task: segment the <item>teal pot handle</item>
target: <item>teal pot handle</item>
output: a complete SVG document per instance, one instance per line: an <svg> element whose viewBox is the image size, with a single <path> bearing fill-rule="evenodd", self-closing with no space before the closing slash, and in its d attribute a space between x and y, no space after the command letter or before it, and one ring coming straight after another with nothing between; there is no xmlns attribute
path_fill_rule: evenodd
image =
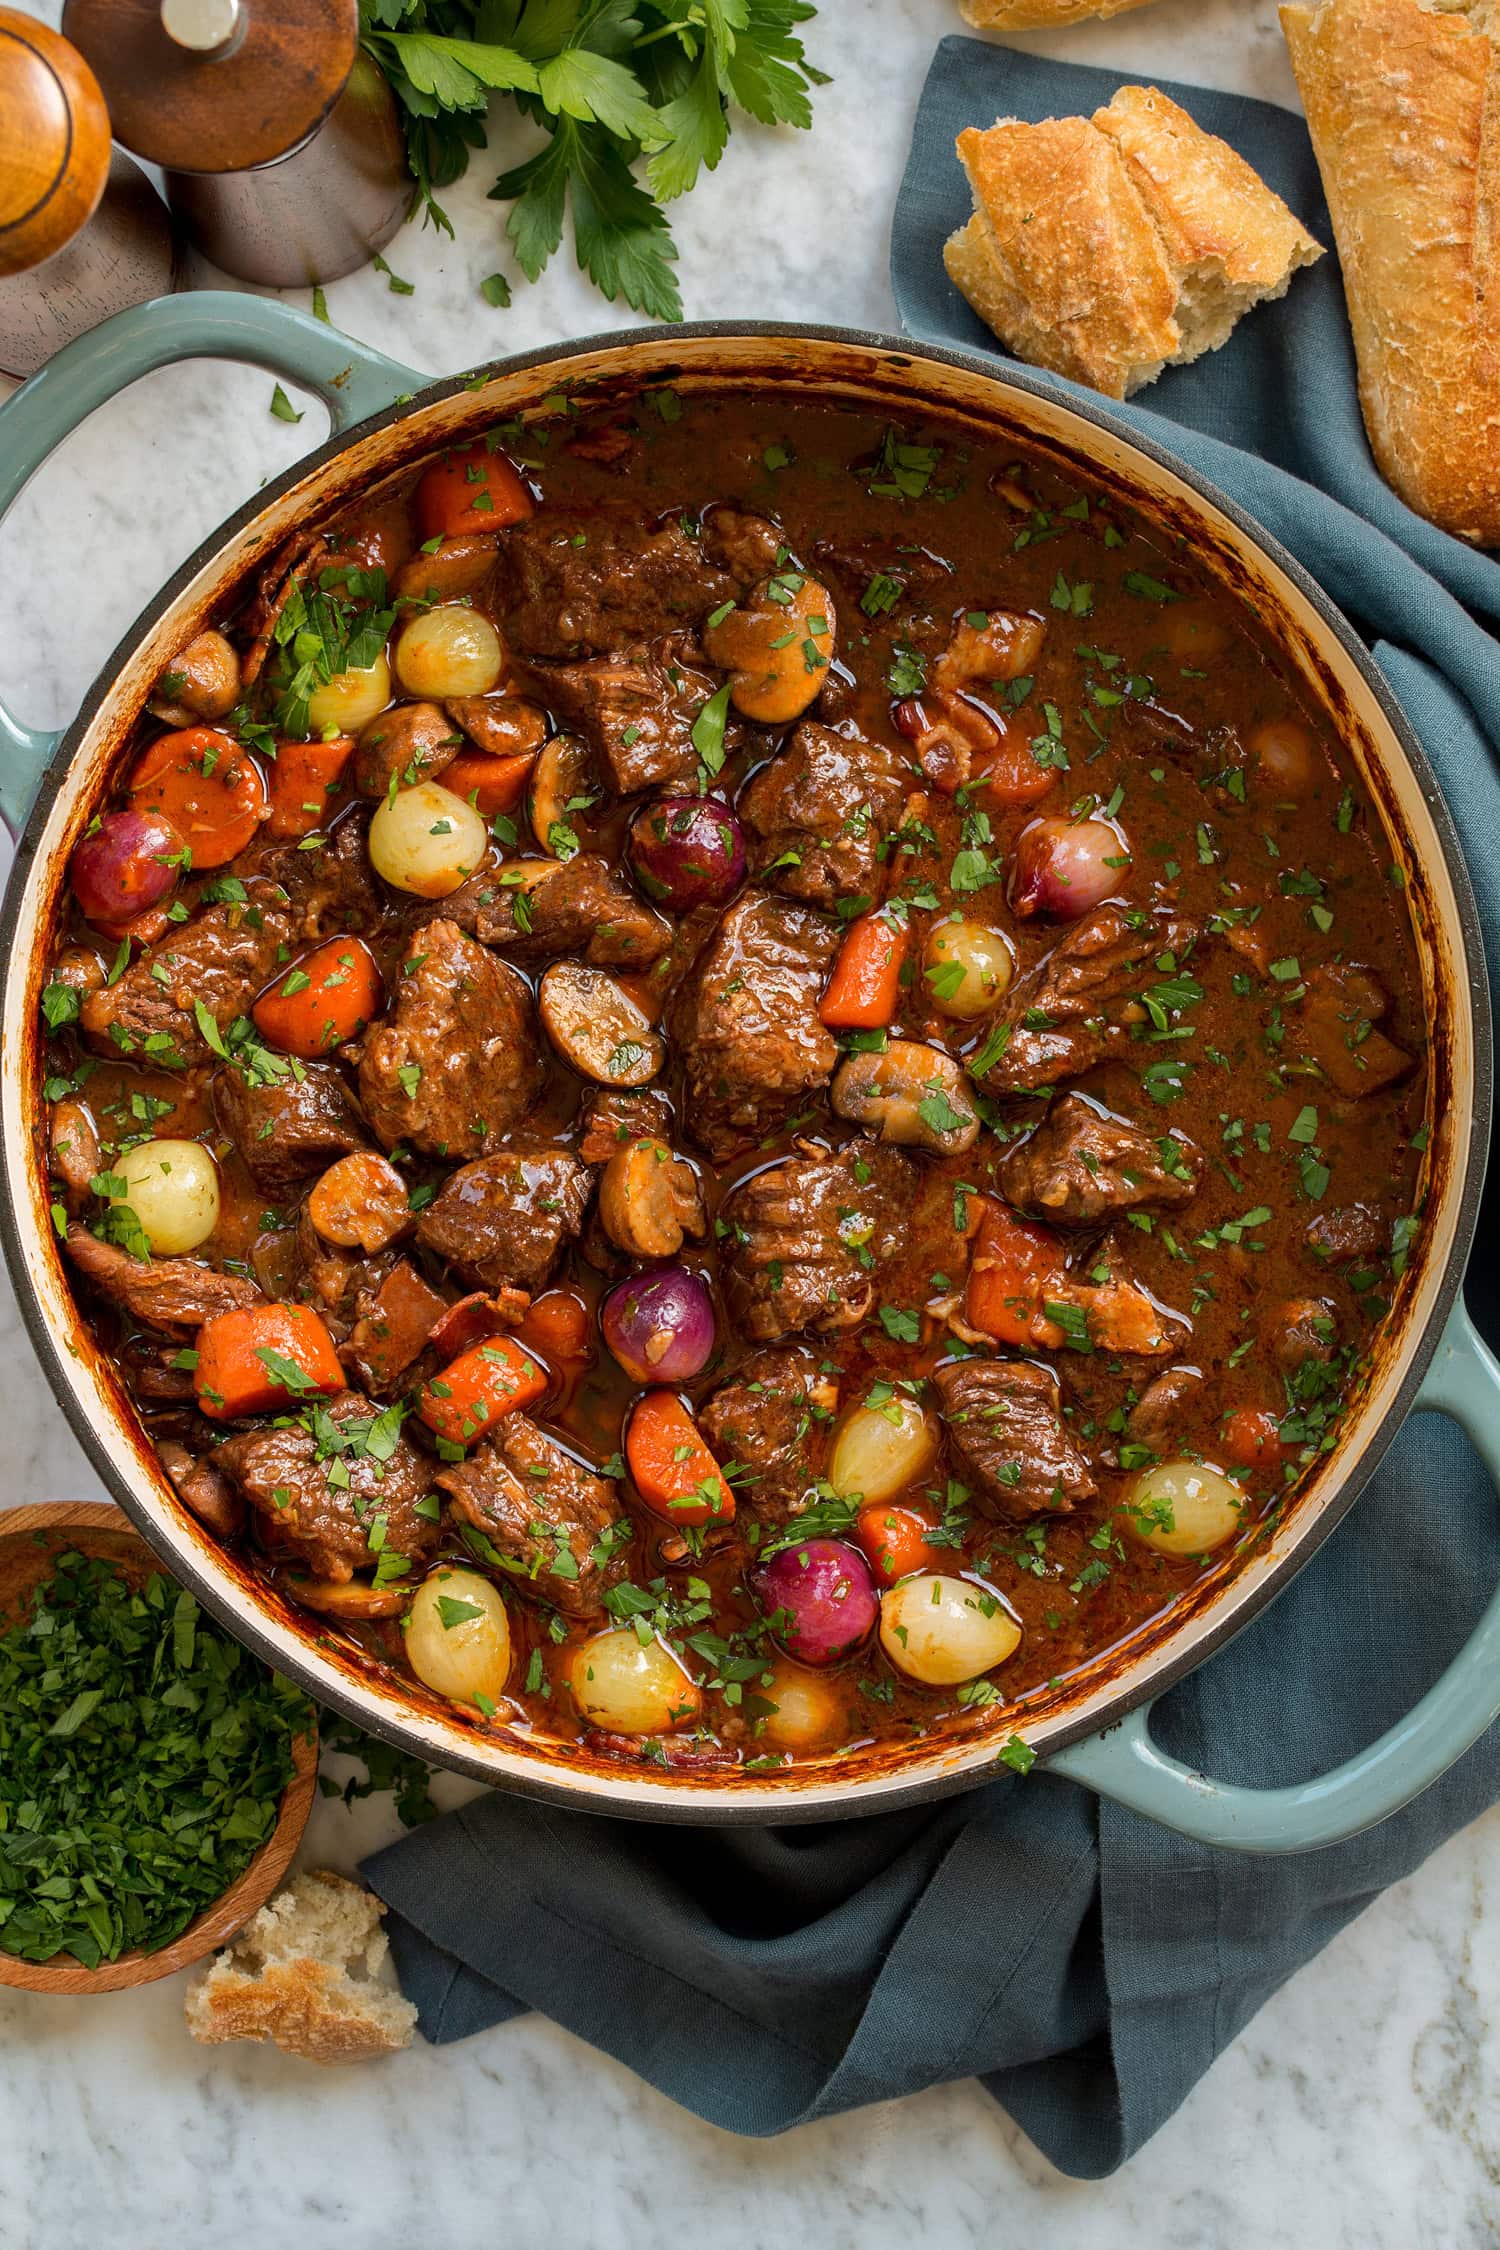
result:
<svg viewBox="0 0 1500 2250"><path fill-rule="evenodd" d="M1289 1854L1335 1844L1388 1818L1437 1779L1500 1717L1500 1595L1498 1591L1470 1638L1436 1684L1405 1717L1364 1750L1331 1772L1294 1786L1260 1789L1218 1783L1163 1752L1150 1735L1150 1703L1137 1709L1114 1727L1048 1759L1046 1767L1201 1843L1243 1852ZM1500 1484L1500 1366L1476 1332L1459 1297L1412 1409L1443 1412L1460 1425Z"/></svg>
<svg viewBox="0 0 1500 2250"><path fill-rule="evenodd" d="M431 380L277 299L226 292L185 293L128 308L67 345L0 406L0 517L51 452L95 409L138 378L168 364L195 357L231 358L260 366L316 394L328 408L335 437ZM0 817L13 832L21 828L62 733L26 727L0 704Z"/></svg>

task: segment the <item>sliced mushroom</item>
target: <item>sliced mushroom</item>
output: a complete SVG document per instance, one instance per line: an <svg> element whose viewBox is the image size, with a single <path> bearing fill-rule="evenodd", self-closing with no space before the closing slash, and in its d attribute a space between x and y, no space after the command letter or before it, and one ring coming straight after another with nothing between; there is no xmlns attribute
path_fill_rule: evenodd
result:
<svg viewBox="0 0 1500 2250"><path fill-rule="evenodd" d="M50 1159L52 1171L63 1184L65 1200L70 1211L80 1208L91 1192L90 1183L103 1169L98 1133L89 1112L81 1102L66 1098L55 1103L50 1120Z"/></svg>
<svg viewBox="0 0 1500 2250"><path fill-rule="evenodd" d="M398 602L436 604L460 599L475 591L492 569L498 550L498 538L493 535L446 536L432 552L419 551L402 564L391 583L391 593Z"/></svg>
<svg viewBox="0 0 1500 2250"><path fill-rule="evenodd" d="M605 1086L641 1086L657 1075L665 1061L666 1045L634 998L609 974L576 962L560 962L549 968L541 979L538 997L542 1022L558 1053L577 1072Z"/></svg>
<svg viewBox="0 0 1500 2250"><path fill-rule="evenodd" d="M882 1053L852 1055L843 1062L833 1081L832 1105L837 1115L875 1131L887 1143L925 1148L941 1154L962 1154L972 1146L979 1132L979 1118L961 1066L941 1049L918 1042L894 1039Z"/></svg>
<svg viewBox="0 0 1500 2250"><path fill-rule="evenodd" d="M445 705L449 717L481 752L499 756L525 755L542 748L548 727L545 714L537 705L511 694L493 693L485 696L450 698Z"/></svg>
<svg viewBox="0 0 1500 2250"><path fill-rule="evenodd" d="M359 734L353 769L354 787L364 796L384 799L393 785L402 788L437 778L463 749L463 736L456 722L436 702L418 701L398 705L377 715Z"/></svg>
<svg viewBox="0 0 1500 2250"><path fill-rule="evenodd" d="M706 1226L706 1215L699 1184L691 1166L661 1141L642 1137L616 1150L605 1165L599 1188L599 1217L605 1231L617 1247L632 1257L657 1259L671 1257L681 1248L685 1235L702 1236Z"/></svg>
<svg viewBox="0 0 1500 2250"><path fill-rule="evenodd" d="M335 1161L321 1176L308 1197L307 1214L311 1225L324 1240L342 1249L360 1249L368 1255L384 1249L410 1230L414 1223L406 1181L385 1157L372 1153L355 1153Z"/></svg>
<svg viewBox="0 0 1500 2250"><path fill-rule="evenodd" d="M396 1616L403 1612L411 1599L412 1588L399 1582L377 1587L372 1581L355 1577L346 1582L336 1582L289 1574L283 1582L287 1592L306 1607L339 1620L352 1622Z"/></svg>
<svg viewBox="0 0 1500 2250"><path fill-rule="evenodd" d="M766 725L790 724L816 699L825 682L835 646L836 614L832 595L824 585L790 565L772 573L753 588L744 601L712 614L703 632L703 647L713 665L732 674L730 701L743 716Z"/></svg>
<svg viewBox="0 0 1500 2250"><path fill-rule="evenodd" d="M559 734L543 747L532 770L527 800L528 815L537 843L555 859L570 859L580 847L575 816L596 801L599 793L593 777L592 759L588 747L576 738Z"/></svg>
<svg viewBox="0 0 1500 2250"><path fill-rule="evenodd" d="M187 725L195 721L221 718L234 707L241 694L241 664L235 648L223 634L209 628L193 638L164 669L156 682L150 705L153 714L173 725Z"/></svg>

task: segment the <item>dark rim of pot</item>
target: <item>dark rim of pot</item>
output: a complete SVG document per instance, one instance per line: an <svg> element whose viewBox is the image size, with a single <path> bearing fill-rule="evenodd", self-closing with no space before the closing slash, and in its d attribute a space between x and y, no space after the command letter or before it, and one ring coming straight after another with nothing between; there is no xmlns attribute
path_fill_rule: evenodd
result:
<svg viewBox="0 0 1500 2250"><path fill-rule="evenodd" d="M1238 504L1169 449L1111 415L1106 404L1058 388L1019 364L888 334L812 324L748 321L653 326L606 332L490 361L460 377L438 379L323 442L236 509L185 561L129 628L94 680L52 758L20 837L0 919L5 979L14 973L16 928L47 816L82 738L134 649L215 555L294 486L358 442L484 383L600 353L732 339L824 343L880 354L887 362L945 365L1074 415L1172 475L1217 510L1288 579L1358 671L1421 787L1454 891L1473 1032L1474 1076L1467 1145L1453 1154L1461 1173L1451 1250L1420 1331L1404 1341L1406 1364L1393 1399L1351 1466L1293 1528L1282 1556L1236 1604L1231 1580L1215 1615L1187 1646L1140 1679L1129 1666L1098 1708L1067 1721L1048 1737L1041 1759L1107 1729L1139 1706L1155 1700L1249 1625L1321 1546L1372 1476L1413 1405L1461 1286L1477 1223L1493 1099L1493 1048L1485 955L1477 905L1454 821L1417 734L1356 630L1296 558ZM766 1776L744 1784L745 1798L705 1806L693 1791L725 1788L723 1777L677 1781L678 1799L642 1801L629 1772L590 1764L569 1783L538 1773L498 1773L486 1759L444 1747L443 1767L557 1807L656 1822L726 1826L781 1824L868 1815L942 1799L993 1779L993 1747L985 1737L958 1770L891 1786L874 1777L850 1784L846 1799L831 1799L819 1774L814 1802ZM162 1524L140 1500L94 1420L78 1405L65 1379L58 1345L30 1278L18 1217L7 1184L0 1198L0 1238L28 1334L66 1418L103 1482L148 1540L162 1551ZM275 1669L299 1671L238 1600L225 1595L199 1559L173 1542L162 1555L176 1577L247 1647ZM420 1728L344 1683L318 1683L316 1698L371 1732L426 1760L431 1748Z"/></svg>

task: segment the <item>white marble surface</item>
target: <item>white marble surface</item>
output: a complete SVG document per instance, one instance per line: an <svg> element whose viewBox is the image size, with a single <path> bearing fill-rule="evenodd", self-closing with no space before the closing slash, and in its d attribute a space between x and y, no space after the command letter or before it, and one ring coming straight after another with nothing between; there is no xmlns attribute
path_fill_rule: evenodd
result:
<svg viewBox="0 0 1500 2250"><path fill-rule="evenodd" d="M954 2086L760 2145L700 2125L550 2024L531 2020L440 2053L421 2049L367 2070L323 2075L263 2051L196 2049L181 2028L181 1981L88 2002L0 1997L0 2247L62 2250L104 2239L124 2250L183 2240L210 2250L295 2239L302 2250L537 2236L569 2250L638 2250L680 2239L896 2250L918 2230L935 2249L1017 2240L1039 2249L1479 2250L1500 2240L1500 1905L1500 1812L1450 1844L1416 1879L1387 1896L1268 2007L1146 2152L1113 2182L1087 2187L1061 2179L974 2086ZM101 411L38 476L0 531L0 692L31 721L60 724L154 587L226 512L322 433L317 405L299 427L270 418L267 376L200 364L159 374ZM834 80L818 97L815 134L778 139L741 126L721 168L676 215L687 316L786 315L881 326L893 319L885 268L888 225L919 87L936 38L961 26L948 0L825 0L812 51ZM334 321L419 367L438 372L616 320L563 261L507 313L489 309L475 284L506 261L499 209L483 199L506 144L450 196L457 242L407 229L388 254L418 290L404 299L369 272L329 289ZM1163 0L1144 12L1061 36L1054 52L1294 100L1271 0ZM32 1362L7 1285L0 1281L0 1340L9 1374L0 1429L0 1500L92 1495L98 1488ZM393 1825L377 1808L318 1807L308 1856L345 1867Z"/></svg>

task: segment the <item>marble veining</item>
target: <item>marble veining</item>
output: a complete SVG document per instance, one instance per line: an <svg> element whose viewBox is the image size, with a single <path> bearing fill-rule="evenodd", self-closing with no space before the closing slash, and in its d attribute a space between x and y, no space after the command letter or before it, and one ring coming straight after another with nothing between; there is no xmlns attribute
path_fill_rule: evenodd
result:
<svg viewBox="0 0 1500 2250"><path fill-rule="evenodd" d="M974 2085L954 2085L759 2145L702 2125L549 2023L531 2019L466 2044L345 2073L318 2073L266 2051L193 2047L181 2026L181 1981L84 2002L0 1995L0 2250L67 2250L103 2239L124 2250L183 2240L207 2250L295 2240L301 2250L540 2238L567 2250L639 2250L677 2240L893 2250L919 2232L938 2250L1017 2240L1036 2250L1241 2250L1486 2250L1500 2239L1500 1892L1500 1813L1494 1813L1377 1904L1265 2009L1151 2146L1116 2180L1095 2187L1062 2180ZM0 693L32 722L60 725L157 585L232 507L324 434L316 401L297 425L270 416L270 377L221 363L160 372L100 411L37 477L0 530ZM950 0L824 0L811 51L834 81L818 95L815 133L780 137L740 124L721 168L674 215L688 317L784 316L888 327L887 230L919 87L936 38L962 27ZM518 127L447 197L458 239L406 228L387 255L417 291L402 298L370 271L329 289L331 317L349 331L431 373L629 321L582 285L565 252L535 290L516 278L486 186L521 147ZM1116 21L1018 45L1295 102L1272 0L1166 0ZM100 1490L33 1363L8 1285L0 1280L0 1345L9 1374L0 1440L0 1504ZM306 1856L345 1868L395 1827L386 1807L317 1807ZM497 269L517 282L511 311L491 310L476 285Z"/></svg>

